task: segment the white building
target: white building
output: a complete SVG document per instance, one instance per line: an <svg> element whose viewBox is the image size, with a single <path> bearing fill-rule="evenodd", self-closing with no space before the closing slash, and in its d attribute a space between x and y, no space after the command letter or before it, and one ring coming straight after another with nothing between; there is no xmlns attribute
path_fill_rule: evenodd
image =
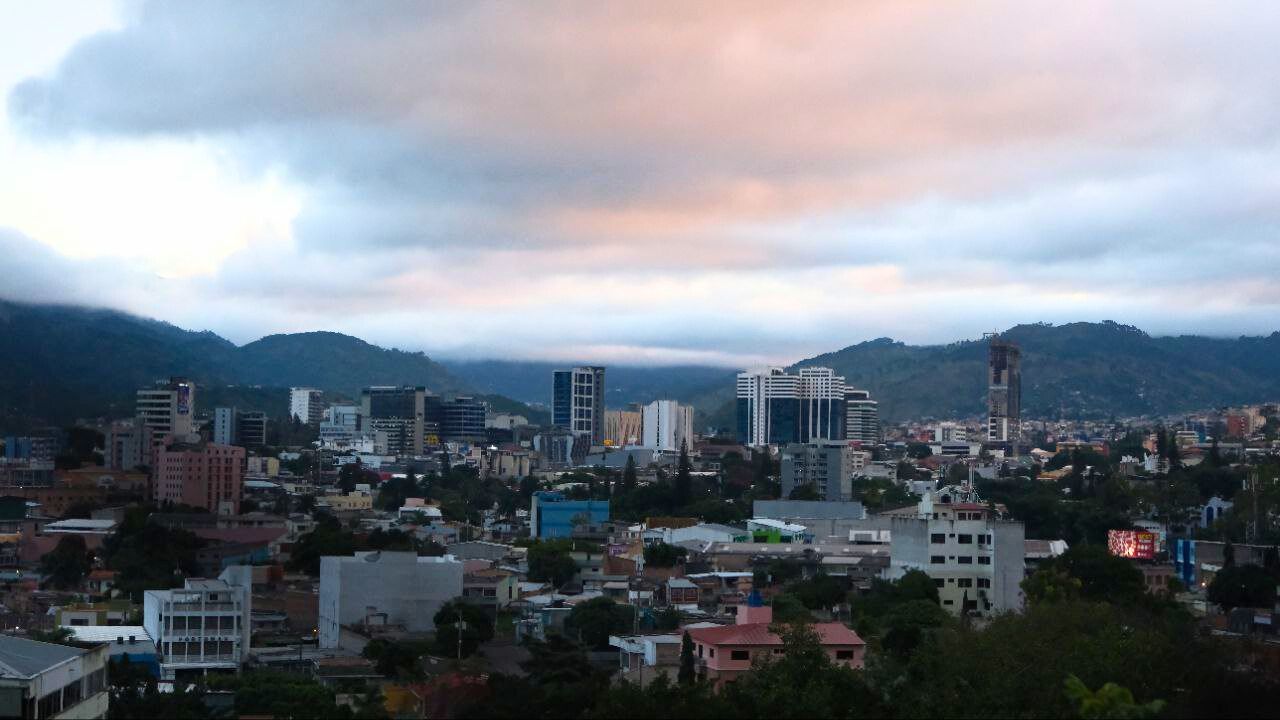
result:
<svg viewBox="0 0 1280 720"><path fill-rule="evenodd" d="M891 551L890 579L897 579L910 570L921 570L928 574L937 586L943 608L957 615L964 609L988 618L999 612L1020 610L1024 605L1020 585L1025 576L1025 535L1022 523L993 519L986 506L956 492L954 488L944 488L923 498L912 513L893 514L890 525Z"/></svg>
<svg viewBox="0 0 1280 720"><path fill-rule="evenodd" d="M844 378L828 368L810 367L800 369L797 375L788 374L783 368L771 368L741 373L737 376L736 389L739 442L755 447L772 444L779 445L794 442L808 442L845 439L846 409Z"/></svg>
<svg viewBox="0 0 1280 720"><path fill-rule="evenodd" d="M175 377L165 381L158 381L153 388L139 389L136 394L136 415L144 425L152 430L155 438L162 438L167 435L183 436L192 433L195 404L195 384L184 378Z"/></svg>
<svg viewBox="0 0 1280 720"><path fill-rule="evenodd" d="M145 591L144 597L143 626L156 644L162 679L172 680L180 673L185 675L215 672L238 671L249 647L251 596L247 585L236 581L238 568L227 568L219 579L188 578L181 589Z"/></svg>
<svg viewBox="0 0 1280 720"><path fill-rule="evenodd" d="M306 387L292 387L290 391L290 411L291 417L296 418L306 424L317 424L321 421L323 397L323 393L318 389Z"/></svg>
<svg viewBox="0 0 1280 720"><path fill-rule="evenodd" d="M486 416L486 428L510 430L520 426L524 426L529 424L527 417L520 415L508 413L498 413Z"/></svg>
<svg viewBox="0 0 1280 720"><path fill-rule="evenodd" d="M967 431L965 427L954 422L941 422L934 429L934 443L941 443L964 442L967 438Z"/></svg>
<svg viewBox="0 0 1280 720"><path fill-rule="evenodd" d="M219 445L234 445L236 440L237 410L233 407L216 407L214 410L212 442Z"/></svg>
<svg viewBox="0 0 1280 720"><path fill-rule="evenodd" d="M463 564L451 556L437 557L420 557L412 552L357 552L353 557L330 556L321 558L319 610L319 647L334 648L340 645L342 626L373 622L401 626L412 633L434 630L434 616L443 604L463 594Z"/></svg>
<svg viewBox="0 0 1280 720"><path fill-rule="evenodd" d="M673 400L658 400L645 405L642 411L642 446L659 451L678 451L684 446L693 447L693 408Z"/></svg>
<svg viewBox="0 0 1280 720"><path fill-rule="evenodd" d="M46 718L106 718L108 709L108 680L107 676L108 646L102 645L88 649L41 642L9 636L0 636L0 717L39 720Z"/></svg>
<svg viewBox="0 0 1280 720"><path fill-rule="evenodd" d="M845 394L845 439L859 442L865 445L874 445L880 442L881 432L878 410L878 402L871 399L869 391L850 388L846 387Z"/></svg>

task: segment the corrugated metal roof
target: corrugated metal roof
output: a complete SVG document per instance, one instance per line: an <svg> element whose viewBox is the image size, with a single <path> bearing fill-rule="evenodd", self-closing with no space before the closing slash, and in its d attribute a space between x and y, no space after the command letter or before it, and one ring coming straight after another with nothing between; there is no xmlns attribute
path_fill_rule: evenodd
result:
<svg viewBox="0 0 1280 720"><path fill-rule="evenodd" d="M71 630L76 641L102 643L114 643L119 638L123 638L127 644L130 637L134 637L138 642L153 642L145 627L141 626L75 626L63 625L62 627Z"/></svg>
<svg viewBox="0 0 1280 720"><path fill-rule="evenodd" d="M7 636L0 636L0 677L25 679L33 677L55 666L79 656L85 652L79 648Z"/></svg>

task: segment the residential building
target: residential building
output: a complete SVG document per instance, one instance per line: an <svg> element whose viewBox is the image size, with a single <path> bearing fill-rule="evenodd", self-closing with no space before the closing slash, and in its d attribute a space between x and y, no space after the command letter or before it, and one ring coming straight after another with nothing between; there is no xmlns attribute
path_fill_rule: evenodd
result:
<svg viewBox="0 0 1280 720"><path fill-rule="evenodd" d="M427 392L425 386L377 386L367 387L362 390L361 414L367 419L371 429L386 432L389 453L397 456L408 455L420 456L423 452L426 415L426 400Z"/></svg>
<svg viewBox="0 0 1280 720"><path fill-rule="evenodd" d="M985 617L1022 608L1024 600L1019 586L1025 575L1025 535L1022 523L994 519L988 506L945 487L935 493L927 493L913 511L890 518L891 564L888 579L896 579L910 570L921 570L928 574L937 586L942 607L958 616L962 611Z"/></svg>
<svg viewBox="0 0 1280 720"><path fill-rule="evenodd" d="M318 425L321 420L323 409L323 392L317 389L306 387L292 387L290 391L290 416L305 424Z"/></svg>
<svg viewBox="0 0 1280 720"><path fill-rule="evenodd" d="M131 470L143 466L150 466L153 461L152 450L156 443L154 432L142 418L128 420L114 421L104 435L104 467L115 470Z"/></svg>
<svg viewBox="0 0 1280 720"><path fill-rule="evenodd" d="M693 408L673 400L656 400L643 407L642 418L643 446L657 451L678 451L683 447L692 448L694 442L693 431Z"/></svg>
<svg viewBox="0 0 1280 720"><path fill-rule="evenodd" d="M934 428L933 437L934 443L942 444L951 443L962 443L966 441L967 437L967 431L964 426L953 422L941 422Z"/></svg>
<svg viewBox="0 0 1280 720"><path fill-rule="evenodd" d="M846 387L845 394L846 420L845 439L869 446L877 444L881 441L881 430L878 412L878 402L871 399L869 391L850 388Z"/></svg>
<svg viewBox="0 0 1280 720"><path fill-rule="evenodd" d="M744 372L737 375L737 433L739 442L752 446L844 439L846 418L844 379L828 368L800 368L797 374L789 374L781 368Z"/></svg>
<svg viewBox="0 0 1280 720"><path fill-rule="evenodd" d="M687 631L694 644L695 663L708 680L719 688L751 671L754 661L775 657L783 653L783 640L771 630L773 609L765 604L757 590L748 595L747 604L739 607L734 625L692 628ZM842 622L812 623L811 628L818 638L824 652L832 662L854 669L863 668L865 661L866 643Z"/></svg>
<svg viewBox="0 0 1280 720"><path fill-rule="evenodd" d="M0 717L40 720L47 718L106 718L108 710L108 680L107 676L108 650L107 645L85 648L40 642L11 636L0 636Z"/></svg>
<svg viewBox="0 0 1280 720"><path fill-rule="evenodd" d="M224 515L233 515L239 512L246 452L243 447L220 445L201 441L198 436L189 435L184 438L170 436L157 452L152 490L153 500L160 503L168 502L206 508L209 512Z"/></svg>
<svg viewBox="0 0 1280 720"><path fill-rule="evenodd" d="M566 538L571 536L575 524L596 524L609 520L610 505L608 500L568 500L562 493L551 491L538 491L533 493L530 517L530 536L537 538Z"/></svg>
<svg viewBox="0 0 1280 720"><path fill-rule="evenodd" d="M487 568L464 573L462 597L465 601L492 610L501 610L520 598L519 587L519 578L516 573L496 568Z"/></svg>
<svg viewBox="0 0 1280 720"><path fill-rule="evenodd" d="M350 557L325 556L321 559L319 601L319 645L322 649L339 647L343 625L360 625L375 621L387 625L398 625L411 632L428 632L434 629L434 616L443 604L463 593L464 564L451 557L420 557L414 552L361 551Z"/></svg>
<svg viewBox="0 0 1280 720"><path fill-rule="evenodd" d="M614 447L625 447L638 445L642 442L643 422L643 414L641 410L634 409L626 410L610 410L605 412L605 433L604 444Z"/></svg>
<svg viewBox="0 0 1280 720"><path fill-rule="evenodd" d="M219 445L235 445L237 432L237 410L233 407L215 407L213 418L213 429L211 435L212 442Z"/></svg>
<svg viewBox="0 0 1280 720"><path fill-rule="evenodd" d="M780 454L781 489L783 498L789 498L796 488L806 485L813 485L819 499L830 501L846 501L852 498L852 479L865 466L870 454L856 449L843 441L800 444L796 443L785 445Z"/></svg>
<svg viewBox="0 0 1280 720"><path fill-rule="evenodd" d="M1021 358L1019 345L990 333L988 360L988 415L987 442L1017 446L1020 440L1021 376Z"/></svg>
<svg viewBox="0 0 1280 720"><path fill-rule="evenodd" d="M186 435L194 432L193 420L195 409L196 385L189 380L181 377L172 377L167 381L157 381L154 387L139 389L136 394L136 415L144 425L152 430L157 441L168 435Z"/></svg>
<svg viewBox="0 0 1280 720"><path fill-rule="evenodd" d="M585 366L563 371L555 371L553 375L553 393L552 402L553 424L569 430L577 437L589 438L589 445L601 445L604 440L604 389L605 368L598 366Z"/></svg>
<svg viewBox="0 0 1280 720"><path fill-rule="evenodd" d="M147 633L154 642L158 653L161 678L168 680L190 678L214 672L238 672L250 645L251 596L247 585L229 582L234 575L228 572L218 579L188 578L181 589L147 590L144 594L143 622Z"/></svg>

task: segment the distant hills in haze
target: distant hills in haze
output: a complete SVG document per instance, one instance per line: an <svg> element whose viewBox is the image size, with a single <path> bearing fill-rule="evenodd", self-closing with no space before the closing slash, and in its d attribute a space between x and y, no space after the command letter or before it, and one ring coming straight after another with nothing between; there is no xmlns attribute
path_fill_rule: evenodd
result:
<svg viewBox="0 0 1280 720"><path fill-rule="evenodd" d="M547 420L552 371L571 363L508 361L436 361L420 352L389 350L340 333L318 332L272 335L240 347L211 332L196 332L115 311L0 301L0 432L45 424L65 425L80 417L124 417L132 414L134 391L168 375L185 375L198 381L198 408L229 404L282 416L287 412L287 386L314 386L347 398L368 384L421 384L440 394L474 394L487 398L498 410L525 413L535 422ZM1108 322L1017 326L1004 333L1023 347L1024 416L1102 418L1168 412L1280 399L1280 331L1269 336L1220 339L1195 336L1152 337L1134 328ZM926 417L966 417L984 412L986 342L975 340L939 346L914 346L879 338L796 363L833 367L855 386L871 390L886 421ZM734 371L715 367L610 367L605 381L609 408L666 397L692 403L699 411L699 426L732 426Z"/></svg>

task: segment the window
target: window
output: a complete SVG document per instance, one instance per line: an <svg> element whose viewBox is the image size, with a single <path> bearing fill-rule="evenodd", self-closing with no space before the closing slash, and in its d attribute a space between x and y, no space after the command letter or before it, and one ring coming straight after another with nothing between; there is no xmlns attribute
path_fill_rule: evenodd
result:
<svg viewBox="0 0 1280 720"><path fill-rule="evenodd" d="M988 556L978 556L978 564L983 565L991 565L991 558Z"/></svg>
<svg viewBox="0 0 1280 720"><path fill-rule="evenodd" d="M945 543L945 534L941 533L932 533L931 536L931 544L941 544Z"/></svg>
<svg viewBox="0 0 1280 720"><path fill-rule="evenodd" d="M970 534L959 534L958 537L957 542L961 544L973 544L973 536Z"/></svg>
<svg viewBox="0 0 1280 720"><path fill-rule="evenodd" d="M990 588L990 580L985 578L977 578L977 588Z"/></svg>
<svg viewBox="0 0 1280 720"><path fill-rule="evenodd" d="M854 651L850 650L836 650L836 659L841 660L849 660L853 659L854 655Z"/></svg>
<svg viewBox="0 0 1280 720"><path fill-rule="evenodd" d="M945 584L943 579L939 578L934 580L936 588L937 587L942 588Z"/></svg>
<svg viewBox="0 0 1280 720"><path fill-rule="evenodd" d="M944 556L931 556L930 560L931 564L942 564L946 562Z"/></svg>
<svg viewBox="0 0 1280 720"><path fill-rule="evenodd" d="M990 538L989 534L981 534L977 536L979 545L986 544L990 544Z"/></svg>
<svg viewBox="0 0 1280 720"><path fill-rule="evenodd" d="M969 588L973 587L973 580L970 578L961 578L957 580L957 587L962 588Z"/></svg>
<svg viewBox="0 0 1280 720"><path fill-rule="evenodd" d="M698 657L703 657L704 646L702 644L698 644L697 647L697 653Z"/></svg>
<svg viewBox="0 0 1280 720"><path fill-rule="evenodd" d="M956 559L959 564L973 564L973 556L958 556Z"/></svg>
<svg viewBox="0 0 1280 720"><path fill-rule="evenodd" d="M953 605L954 601L949 599L947 600L943 600L943 605Z"/></svg>
<svg viewBox="0 0 1280 720"><path fill-rule="evenodd" d="M709 657L715 658L715 648L710 648L708 649Z"/></svg>
<svg viewBox="0 0 1280 720"><path fill-rule="evenodd" d="M750 656L749 651L743 650L731 650L731 660L749 660Z"/></svg>

